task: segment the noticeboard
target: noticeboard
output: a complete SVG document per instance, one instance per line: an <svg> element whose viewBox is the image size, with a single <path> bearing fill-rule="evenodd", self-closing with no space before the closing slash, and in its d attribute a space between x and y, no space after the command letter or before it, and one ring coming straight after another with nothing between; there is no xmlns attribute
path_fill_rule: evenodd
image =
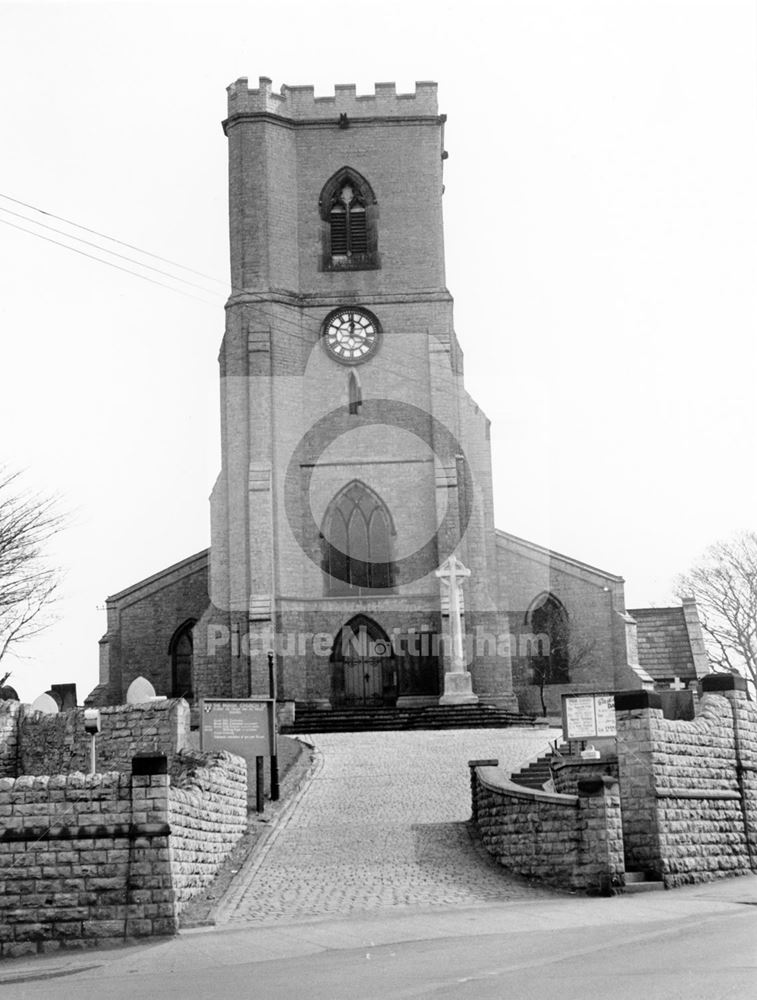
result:
<svg viewBox="0 0 757 1000"><path fill-rule="evenodd" d="M248 699L219 699L201 699L201 746L203 750L224 750L238 755L249 761L257 757L269 757L276 754L276 737L274 723L274 701L268 698Z"/></svg>
<svg viewBox="0 0 757 1000"><path fill-rule="evenodd" d="M566 740L576 740L600 737L614 737L616 733L614 695L610 693L594 693L590 694L564 694L562 699L563 719L563 735Z"/></svg>

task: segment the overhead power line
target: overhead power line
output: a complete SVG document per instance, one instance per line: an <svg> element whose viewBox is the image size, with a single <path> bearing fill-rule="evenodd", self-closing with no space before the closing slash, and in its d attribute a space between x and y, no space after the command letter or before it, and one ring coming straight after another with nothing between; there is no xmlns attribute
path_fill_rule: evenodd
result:
<svg viewBox="0 0 757 1000"><path fill-rule="evenodd" d="M136 260L132 257L104 247L97 243L66 232L54 226L28 218L28 216L15 212L0 205L0 211L27 222L75 241L136 265L213 295L217 294L204 286L189 279L180 277L153 265ZM156 256L146 251L134 248L140 254L156 258Z"/></svg>
<svg viewBox="0 0 757 1000"><path fill-rule="evenodd" d="M18 230L24 232L88 258L99 262L123 272L133 275L151 283L168 289L177 293L215 307L216 303L180 289L105 259L56 240L5 219L0 219L0 223Z"/></svg>
<svg viewBox="0 0 757 1000"><path fill-rule="evenodd" d="M222 305L224 301L220 297L212 301L150 277L138 271L119 265L96 254L92 254L0 217L1 223L73 252L184 296L214 307ZM0 193L0 197L34 211L108 240L118 245L132 249L138 254L152 258L215 282L230 289L233 294L245 291L235 286L132 244L117 239L22 201ZM201 285L113 250L28 217L0 205L0 211L70 239L133 264L137 267L148 269L172 280L189 285L213 297L218 294ZM288 335L311 345L312 340L301 332L299 324L281 315L275 315L261 303L256 303L256 307L272 324L289 327ZM406 367L393 366L393 370L403 381L425 386L425 382L408 374ZM454 381L456 376L449 372L444 377ZM420 358L413 350L408 353Z"/></svg>
<svg viewBox="0 0 757 1000"><path fill-rule="evenodd" d="M0 197L6 200L44 215L65 223L81 230L108 240L114 243L176 267L212 281L227 285L228 283L188 267L180 263L145 250L129 243L110 236L97 230L87 227L83 225L0 192Z"/></svg>

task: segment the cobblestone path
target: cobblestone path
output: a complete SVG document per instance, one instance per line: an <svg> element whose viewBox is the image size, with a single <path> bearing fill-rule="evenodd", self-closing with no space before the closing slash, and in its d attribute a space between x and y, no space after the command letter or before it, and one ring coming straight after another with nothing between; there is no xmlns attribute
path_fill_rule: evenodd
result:
<svg viewBox="0 0 757 1000"><path fill-rule="evenodd" d="M318 751L317 769L309 784L268 840L240 872L216 911L216 924L249 923L267 924L409 906L425 908L551 896L549 889L532 887L501 869L470 835L467 821L470 815L469 759L495 757L510 770L542 752L557 731L512 729L338 734L320 734L310 737Z"/></svg>

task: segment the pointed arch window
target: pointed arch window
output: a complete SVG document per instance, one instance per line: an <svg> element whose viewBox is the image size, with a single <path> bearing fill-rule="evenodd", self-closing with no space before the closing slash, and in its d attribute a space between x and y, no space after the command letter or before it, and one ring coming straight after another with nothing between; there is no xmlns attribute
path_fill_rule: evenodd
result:
<svg viewBox="0 0 757 1000"><path fill-rule="evenodd" d="M362 483L354 481L342 490L332 502L325 516L321 536L322 564L326 593L333 596L369 592L393 592L394 566L392 560L392 539L395 533L391 517L388 510L377 494Z"/></svg>
<svg viewBox="0 0 757 1000"><path fill-rule="evenodd" d="M194 619L190 619L180 626L174 634L169 645L169 652L171 659L171 697L182 697L189 701L193 700L193 639L192 630L196 623Z"/></svg>
<svg viewBox="0 0 757 1000"><path fill-rule="evenodd" d="M374 269L380 267L377 233L378 206L371 185L357 172L345 165L324 186L319 201L322 224L323 253L322 266L324 270L349 270Z"/></svg>
<svg viewBox="0 0 757 1000"><path fill-rule="evenodd" d="M359 377L355 371L350 371L348 379L348 406L350 415L358 415L362 402L362 394Z"/></svg>
<svg viewBox="0 0 757 1000"><path fill-rule="evenodd" d="M567 613L561 602L551 592L540 596L533 603L526 616L526 622L529 628L529 662L532 673L533 683L540 685L569 683L569 623Z"/></svg>

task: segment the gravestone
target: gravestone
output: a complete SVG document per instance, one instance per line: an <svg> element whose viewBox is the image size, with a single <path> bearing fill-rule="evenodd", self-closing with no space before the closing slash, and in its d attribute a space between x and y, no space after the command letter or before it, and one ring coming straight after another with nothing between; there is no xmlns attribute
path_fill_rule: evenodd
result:
<svg viewBox="0 0 757 1000"><path fill-rule="evenodd" d="M61 710L67 710L77 708L77 691L75 683L63 683L61 684L52 684L49 693L59 702Z"/></svg>
<svg viewBox="0 0 757 1000"><path fill-rule="evenodd" d="M31 710L41 712L47 715L55 715L59 713L59 706L55 699L48 693L43 693L35 699L31 706Z"/></svg>
<svg viewBox="0 0 757 1000"><path fill-rule="evenodd" d="M144 677L140 676L132 681L126 693L126 703L129 705L139 705L147 703L156 699L156 692L151 682Z"/></svg>

